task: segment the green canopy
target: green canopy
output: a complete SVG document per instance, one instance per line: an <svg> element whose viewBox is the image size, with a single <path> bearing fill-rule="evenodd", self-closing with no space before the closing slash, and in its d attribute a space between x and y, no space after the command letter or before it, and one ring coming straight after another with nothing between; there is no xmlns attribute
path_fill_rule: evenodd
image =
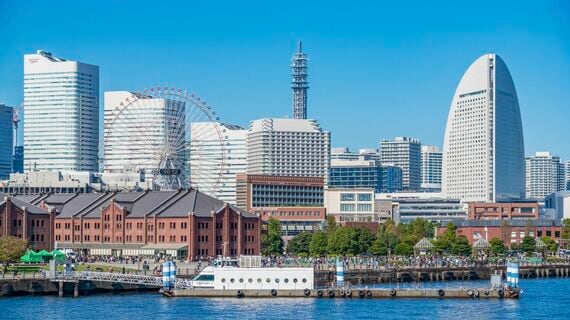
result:
<svg viewBox="0 0 570 320"><path fill-rule="evenodd" d="M65 260L66 256L62 251L56 249L51 252L52 255L55 260Z"/></svg>
<svg viewBox="0 0 570 320"><path fill-rule="evenodd" d="M38 254L42 257L51 257L53 256L52 253L49 252L43 249L36 254Z"/></svg>
<svg viewBox="0 0 570 320"><path fill-rule="evenodd" d="M21 262L28 263L38 263L42 261L42 256L35 252L31 250L28 250L25 255L22 256L20 260Z"/></svg>

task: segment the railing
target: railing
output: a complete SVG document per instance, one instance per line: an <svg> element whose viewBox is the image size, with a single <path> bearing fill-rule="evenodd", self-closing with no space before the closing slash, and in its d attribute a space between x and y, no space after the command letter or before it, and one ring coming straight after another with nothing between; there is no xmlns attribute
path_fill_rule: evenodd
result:
<svg viewBox="0 0 570 320"><path fill-rule="evenodd" d="M163 279L160 277L149 275L142 275L118 273L100 272L85 271L83 272L58 273L49 280L56 281L96 281L127 284L142 285L156 287L163 287ZM175 280L175 289L191 288L191 281L179 279Z"/></svg>

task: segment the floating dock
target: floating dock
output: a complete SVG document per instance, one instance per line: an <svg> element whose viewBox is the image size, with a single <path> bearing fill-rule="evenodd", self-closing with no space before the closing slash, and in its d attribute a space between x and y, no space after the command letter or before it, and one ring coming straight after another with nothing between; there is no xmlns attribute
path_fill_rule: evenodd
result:
<svg viewBox="0 0 570 320"><path fill-rule="evenodd" d="M339 298L343 299L402 298L432 298L443 299L447 298L474 299L487 299L518 298L519 292L506 291L502 289L478 288L457 288L435 289L340 289L319 289L311 290L307 289L291 290L259 290L255 289L235 290L222 290L197 288L195 289L177 289L162 293L168 297L191 297L214 298Z"/></svg>

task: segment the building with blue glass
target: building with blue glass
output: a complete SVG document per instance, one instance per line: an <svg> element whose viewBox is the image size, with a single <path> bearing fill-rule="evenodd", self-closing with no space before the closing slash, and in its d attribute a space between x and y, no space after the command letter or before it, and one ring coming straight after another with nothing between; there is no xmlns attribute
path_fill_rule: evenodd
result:
<svg viewBox="0 0 570 320"><path fill-rule="evenodd" d="M332 160L329 178L329 182L328 186L331 188L372 188L377 192L381 192L385 193L402 191L402 170L400 167L379 165L377 161L371 160Z"/></svg>
<svg viewBox="0 0 570 320"><path fill-rule="evenodd" d="M0 104L0 179L7 179L12 171L13 137L13 124L12 120L13 114L13 108L2 104Z"/></svg>

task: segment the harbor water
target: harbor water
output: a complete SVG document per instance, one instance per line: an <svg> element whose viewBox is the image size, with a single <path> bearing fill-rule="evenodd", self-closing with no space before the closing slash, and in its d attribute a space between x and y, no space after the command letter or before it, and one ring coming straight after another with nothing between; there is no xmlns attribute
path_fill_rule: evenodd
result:
<svg viewBox="0 0 570 320"><path fill-rule="evenodd" d="M562 278L552 279L524 280L520 284L524 291L520 299L391 299L384 299L272 298L258 299L218 298L214 299L198 298L165 298L156 293L107 294L84 296L77 298L50 296L31 296L0 298L0 312L3 319L177 319L371 319L375 318L396 319L564 319L570 319L570 279ZM442 282L429 285L444 288L461 286L480 287L488 285L488 281L473 281L471 282Z"/></svg>

